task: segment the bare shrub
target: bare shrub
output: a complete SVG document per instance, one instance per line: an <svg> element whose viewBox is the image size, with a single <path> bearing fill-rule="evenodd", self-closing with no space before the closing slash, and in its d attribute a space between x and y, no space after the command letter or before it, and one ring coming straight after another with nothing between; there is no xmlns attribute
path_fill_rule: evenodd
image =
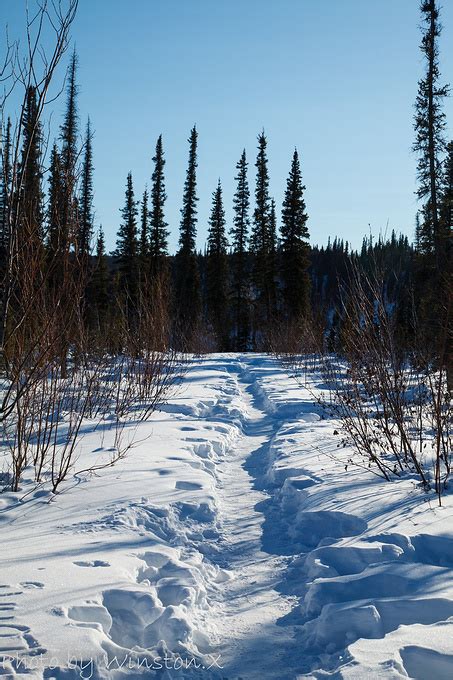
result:
<svg viewBox="0 0 453 680"><path fill-rule="evenodd" d="M415 305L412 305L410 327L407 342L402 342L395 306L387 299L383 276L376 273L368 275L354 266L351 272L350 282L347 290L343 292L341 342L340 354L328 353L324 341L321 355L320 369L328 389L327 398L312 390L315 399L340 422L343 435L338 447L352 446L354 453L345 463L368 468L388 480L410 473L416 476L425 490L434 488L441 503L441 495L450 474L453 445L453 410L447 387L447 378L444 363L437 354L433 356L423 345ZM294 367L299 380L304 376L304 384L308 388L306 360L299 354L287 358ZM440 343L440 354L445 342L446 332Z"/></svg>

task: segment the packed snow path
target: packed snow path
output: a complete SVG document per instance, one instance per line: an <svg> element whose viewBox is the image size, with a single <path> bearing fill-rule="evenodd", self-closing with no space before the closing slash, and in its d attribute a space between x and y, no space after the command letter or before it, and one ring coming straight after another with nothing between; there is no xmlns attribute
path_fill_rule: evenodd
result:
<svg viewBox="0 0 453 680"><path fill-rule="evenodd" d="M0 676L6 680L136 680L155 677L164 680L284 680L332 678L336 680L390 679L451 680L453 673L453 496L446 494L440 510L434 497L423 493L410 476L392 484L346 462L354 452L338 447L339 424L320 410L316 398L329 390L316 371L309 375L310 389L294 380L275 359L267 356L225 354L198 358L190 365L180 390L146 423L132 423L123 433L136 443L127 458L95 475L74 473L57 497L44 485L36 490L31 474L26 475L19 493L0 493ZM114 432L108 422L100 429L85 421L77 466L83 470L108 456L114 445ZM181 666L180 660L196 661L199 668ZM154 663L168 657L166 671Z"/></svg>
<svg viewBox="0 0 453 680"><path fill-rule="evenodd" d="M276 588L283 578L287 563L286 559L262 549L264 516L262 511L269 499L269 494L256 488L265 468L270 444L278 428L278 421L260 408L260 400L255 392L243 358L229 368L231 375L236 375L239 401L242 405L241 435L219 470L219 500L218 507L222 529L221 549L217 561L232 574L211 612L214 636L218 639L222 665L227 669L228 678L255 678L272 677L279 678L294 677L289 667L289 653L294 643L292 628L278 626L277 621L292 610L295 598L282 595ZM271 669L265 659L270 656L272 660Z"/></svg>

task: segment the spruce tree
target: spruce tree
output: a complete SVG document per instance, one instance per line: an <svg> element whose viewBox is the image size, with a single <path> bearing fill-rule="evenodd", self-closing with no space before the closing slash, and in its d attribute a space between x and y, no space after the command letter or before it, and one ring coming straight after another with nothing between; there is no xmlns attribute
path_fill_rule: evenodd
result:
<svg viewBox="0 0 453 680"><path fill-rule="evenodd" d="M77 251L81 262L85 261L90 252L93 235L93 168L92 145L92 136L90 124L90 120L88 120L86 128L83 164L82 168L81 187L79 202L78 237L77 240Z"/></svg>
<svg viewBox="0 0 453 680"><path fill-rule="evenodd" d="M152 273L155 274L162 271L168 255L168 237L167 224L165 220L164 210L165 202L167 197L165 189L164 170L165 163L162 140L162 135L159 135L156 145L155 154L153 158L154 168L152 176L150 223L150 252Z"/></svg>
<svg viewBox="0 0 453 680"><path fill-rule="evenodd" d="M228 306L228 295L227 291L228 281L227 251L228 245L226 234L225 210L223 206L222 189L220 179L212 197L212 203L207 242L207 278L206 282L208 318L215 332L221 350L228 350L229 339Z"/></svg>
<svg viewBox="0 0 453 680"><path fill-rule="evenodd" d="M74 50L71 59L68 72L67 96L66 111L60 133L61 145L60 157L61 161L61 175L63 190L61 208L62 214L59 220L61 232L59 240L61 248L65 251L76 237L77 204L75 196L78 151L77 146L78 123L77 104L77 94L78 90L76 82L77 66L77 56Z"/></svg>
<svg viewBox="0 0 453 680"><path fill-rule="evenodd" d="M309 300L310 282L308 273L309 263L309 234L307 226L308 217L304 197L305 186L303 184L298 153L295 149L293 156L282 208L281 249L281 275L286 315L289 321L299 322L307 315L309 308Z"/></svg>
<svg viewBox="0 0 453 680"><path fill-rule="evenodd" d="M196 206L198 199L196 191L197 145L198 134L195 125L191 131L189 141L189 160L184 188L183 205L181 212L179 247L175 260L176 291L175 289L176 316L182 344L188 348L193 344L195 333L199 325L201 312L200 278L195 246L196 238L197 211Z"/></svg>
<svg viewBox="0 0 453 680"><path fill-rule="evenodd" d="M416 288L415 295L418 305L418 318L422 325L421 340L424 352L429 348L433 358L437 356L442 365L447 369L447 379L449 387L453 391L453 361L451 348L441 346L443 338L451 332L451 311L448 304L442 303L451 297L451 276L446 274L445 240L443 236L441 191L443 170L443 157L446 147L445 139L446 119L443 109L443 101L449 93L449 86L439 84L440 74L438 41L441 31L437 0L422 0L420 7L424 31L420 48L426 62L425 76L420 80L416 102L415 129L416 137L413 148L419 155L417 169L419 186L417 194L419 199L425 201L422 209L416 241L419 248L415 274Z"/></svg>
<svg viewBox="0 0 453 680"><path fill-rule="evenodd" d="M247 162L245 148L236 166L238 173L236 177L237 187L233 202L234 210L234 225L231 230L232 242L233 281L232 285L234 304L235 344L236 351L247 351L249 335L249 280L247 268L247 252L250 220L249 218L250 194L247 176Z"/></svg>
<svg viewBox="0 0 453 680"><path fill-rule="evenodd" d="M197 214L196 205L198 201L196 190L197 147L198 134L195 125L191 131L189 141L189 160L184 189L183 202L183 206L181 210L181 216L179 246L179 252L184 253L195 253Z"/></svg>
<svg viewBox="0 0 453 680"><path fill-rule="evenodd" d="M256 205L253 216L253 227L251 237L251 248L256 254L261 253L267 253L269 250L269 213L270 209L269 186L268 162L266 152L267 140L263 131L258 137L258 153L255 165L257 169L255 195Z"/></svg>
<svg viewBox="0 0 453 680"><path fill-rule="evenodd" d="M19 171L20 211L17 239L17 246L19 250L24 249L35 252L42 245L43 231L43 218L42 167L41 152L42 136L37 107L36 91L34 87L28 86L23 118L22 140L23 140Z"/></svg>
<svg viewBox="0 0 453 680"><path fill-rule="evenodd" d="M273 319L276 309L276 287L273 264L274 260L273 252L275 245L271 221L271 203L269 195L269 185L268 162L266 150L267 146L267 140L263 131L258 137L258 153L255 165L257 169L255 195L255 208L253 218L253 227L251 237L251 249L255 257L254 268L254 281L257 295L258 317L268 328Z"/></svg>
<svg viewBox="0 0 453 680"><path fill-rule="evenodd" d="M134 197L132 175L129 171L127 178L124 207L121 210L122 220L117 237L117 247L115 253L118 261L120 278L120 288L125 295L130 321L135 311L139 292L138 288L139 272L139 248L137 230L137 213L138 215L137 203Z"/></svg>
<svg viewBox="0 0 453 680"><path fill-rule="evenodd" d="M424 31L420 48L426 60L426 75L419 81L414 126L416 135L414 150L419 156L417 168L419 186L417 193L419 199L427 199L424 212L426 219L422 229L433 232L430 239L434 244L436 257L440 256L439 209L439 193L442 170L442 158L445 148L445 142L444 133L446 125L446 118L442 108L443 102L449 91L449 86L439 84L440 73L438 55L438 40L441 30L437 0L422 0L420 7L424 27Z"/></svg>
<svg viewBox="0 0 453 680"><path fill-rule="evenodd" d="M78 88L76 82L78 59L75 50L71 57L68 72L67 95L66 109L63 123L61 127L60 135L62 144L61 148L62 170L68 181L74 177L77 154L78 117L77 106L77 100Z"/></svg>

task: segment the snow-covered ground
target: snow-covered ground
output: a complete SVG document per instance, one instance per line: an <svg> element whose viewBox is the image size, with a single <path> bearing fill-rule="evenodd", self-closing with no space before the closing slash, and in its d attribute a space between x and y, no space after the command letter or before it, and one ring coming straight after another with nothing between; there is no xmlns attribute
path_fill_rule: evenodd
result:
<svg viewBox="0 0 453 680"><path fill-rule="evenodd" d="M440 509L434 497L424 494L411 478L387 484L367 470L345 466L335 433L339 425L322 413L311 392L296 383L275 360L264 355L225 355L206 356L193 362L180 391L148 422L129 426L137 444L125 460L94 475L77 475L66 481L57 497L24 481L20 494L0 493L0 676L33 678L187 678L260 680L299 678L414 678L418 680L446 680L453 677L453 502L447 494ZM87 422L80 455L82 467L112 446L110 429L91 431ZM325 387L314 382L315 395Z"/></svg>

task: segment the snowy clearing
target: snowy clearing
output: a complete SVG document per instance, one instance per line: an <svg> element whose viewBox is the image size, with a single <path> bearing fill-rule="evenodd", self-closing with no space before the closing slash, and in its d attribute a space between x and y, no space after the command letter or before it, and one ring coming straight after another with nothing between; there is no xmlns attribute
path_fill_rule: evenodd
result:
<svg viewBox="0 0 453 680"><path fill-rule="evenodd" d="M18 494L0 494L1 559L0 586L0 675L6 678L131 678L140 677L232 679L348 678L405 678L445 680L453 676L453 505L447 493L442 508L409 477L389 484L364 470L345 467L337 455L336 421L326 417L310 392L302 387L273 359L264 355L216 354L194 360L178 393L149 422L129 425L137 443L126 459L100 473L69 478L55 497L43 487L28 494L33 484L25 479ZM84 465L111 446L109 429L91 431L87 420L79 457ZM325 389L320 378L317 390Z"/></svg>

